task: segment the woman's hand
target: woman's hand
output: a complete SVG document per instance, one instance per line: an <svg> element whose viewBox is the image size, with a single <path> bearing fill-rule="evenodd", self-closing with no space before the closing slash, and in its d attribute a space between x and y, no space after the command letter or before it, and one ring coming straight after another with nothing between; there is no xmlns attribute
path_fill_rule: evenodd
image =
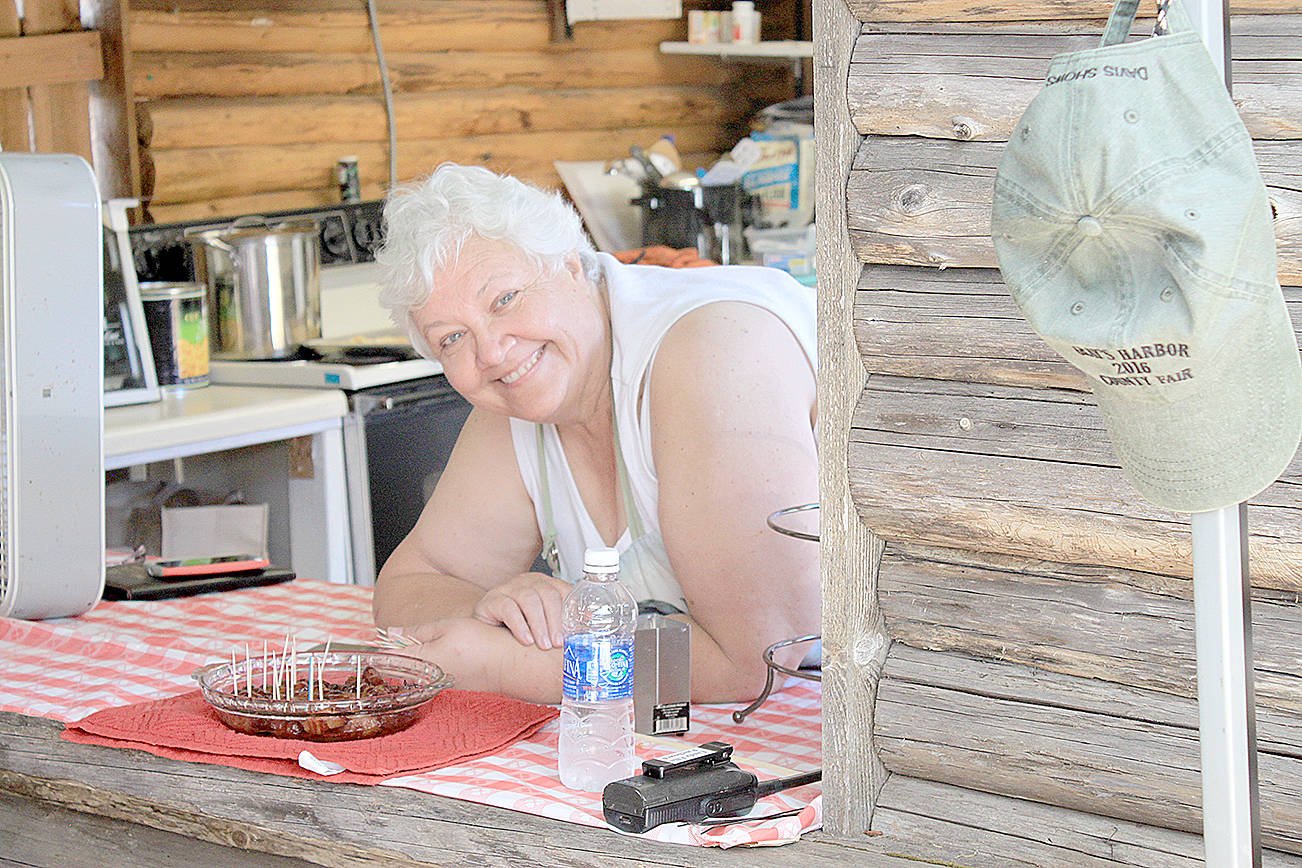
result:
<svg viewBox="0 0 1302 868"><path fill-rule="evenodd" d="M485 592L474 608L473 617L486 624L506 627L519 643L526 645L535 645L543 651L563 646L564 636L561 622L563 601L571 586L563 580L540 573L529 572L520 574L514 578Z"/></svg>

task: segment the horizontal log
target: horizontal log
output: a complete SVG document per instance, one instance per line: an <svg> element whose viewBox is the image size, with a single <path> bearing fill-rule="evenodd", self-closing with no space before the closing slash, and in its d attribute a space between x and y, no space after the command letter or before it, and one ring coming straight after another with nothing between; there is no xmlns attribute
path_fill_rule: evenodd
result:
<svg viewBox="0 0 1302 868"><path fill-rule="evenodd" d="M155 170L154 203L164 205L282 190L298 190L332 186L335 163L341 154L357 155L360 173L371 178L388 176L386 145L373 142L298 145L192 148L151 151ZM608 130L498 134L451 139L399 141L397 175L401 180L427 173L443 161L480 164L501 172L529 174L555 160L604 160L626 155L632 145L645 144L672 133L679 148L687 152L726 151L736 139L722 126L701 126L626 128L616 133Z"/></svg>
<svg viewBox="0 0 1302 868"><path fill-rule="evenodd" d="M995 172L1003 146L986 142L955 142L912 137L870 136L863 140L847 181L848 224L853 248L861 262L948 267L993 267L997 265L990 236L990 217ZM1274 211L1281 282L1302 285L1302 155L1302 142L1257 142L1255 151Z"/></svg>
<svg viewBox="0 0 1302 868"><path fill-rule="evenodd" d="M1085 376L1049 347L1029 325L1010 295L998 269L924 269L907 266L871 265L863 267L855 299L854 334L867 373L1020 386L1089 390Z"/></svg>
<svg viewBox="0 0 1302 868"><path fill-rule="evenodd" d="M1087 19L1106 19L1113 5L1112 0L1004 0L1000 2L984 2L975 0L846 0L854 18L862 22L928 22L1015 21ZM1230 14L1266 14L1295 12L1297 7L1293 0L1236 0L1230 4Z"/></svg>
<svg viewBox="0 0 1302 868"><path fill-rule="evenodd" d="M595 87L636 87L648 83L717 86L746 77L745 69L707 57L663 55L655 45L615 49L557 53L500 50L419 52L385 52L391 84L395 92L482 89L518 86L542 90ZM186 96L285 96L315 94L381 94L381 77L374 58L361 55L291 53L229 52L199 54L144 51L132 54L132 86L137 99Z"/></svg>
<svg viewBox="0 0 1302 868"><path fill-rule="evenodd" d="M459 138L486 134L685 125L734 124L764 104L757 96L695 86L658 86L652 87L553 90L544 92L529 88L397 94L394 101L395 124L403 139ZM309 97L210 98L154 100L140 105L139 113L148 117L140 126L151 131L148 145L157 149L192 147L370 141L381 142L388 138L383 100L369 96L313 96Z"/></svg>
<svg viewBox="0 0 1302 868"><path fill-rule="evenodd" d="M997 664L1011 662L1086 680L1067 707L1197 728L1195 630L1190 582L1126 569L1059 564L1043 559L992 556L984 553L891 544L880 563L879 594L888 635L911 648L958 653L992 663L980 689L987 694L1003 683ZM1261 591L1251 605L1259 748L1302 758L1302 675L1298 648L1302 648L1302 608L1296 594L1285 600ZM942 666L924 683L952 685ZM916 661L937 661L935 656L912 655Z"/></svg>
<svg viewBox="0 0 1302 868"><path fill-rule="evenodd" d="M885 539L1056 560L1067 563L1114 566L1190 578L1192 555L1187 516L1149 505L1124 477L1109 450L1102 420L1089 395L1073 391L878 377L869 378L854 413L847 458L852 499L864 524ZM1253 584L1291 591L1302 589L1302 548L1296 533L1302 522L1302 456L1298 456L1278 481L1252 499L1250 545Z"/></svg>
<svg viewBox="0 0 1302 868"><path fill-rule="evenodd" d="M272 4L186 3L183 9L166 0L142 6L134 1L128 13L128 30L132 51L210 52L215 51L324 52L371 54L374 50L365 4L354 2L315 2L309 5ZM468 4L460 0L385 0L376 11L385 52L443 51L453 49L475 50L491 45L508 45L520 51L589 51L686 38L684 19L585 22L574 27L574 41L562 44L550 43L545 4L537 0L495 0L490 4Z"/></svg>
<svg viewBox="0 0 1302 868"><path fill-rule="evenodd" d="M130 866L134 868L170 868L177 865L202 865L226 868L319 868L319 863L222 846L126 821L54 806L49 803L0 792L0 827L5 829L5 859L14 866L58 865L71 866L99 865Z"/></svg>
<svg viewBox="0 0 1302 868"><path fill-rule="evenodd" d="M100 35L97 31L86 30L0 38L0 89L27 87L43 85L99 81L103 76L103 62Z"/></svg>
<svg viewBox="0 0 1302 868"><path fill-rule="evenodd" d="M1198 729L1071 708L1071 698L1082 680L1007 663L994 664L957 655L918 651L893 645L878 690L874 725L883 763L896 773L1156 826L1194 832L1202 830ZM1302 854L1302 759L1259 749L1258 764L1262 842L1267 847ZM993 670L1010 681L1020 681L1015 696L986 689L986 675ZM926 682L940 667L949 669L957 686L932 685ZM930 656L932 664L915 680L912 660Z"/></svg>
<svg viewBox="0 0 1302 868"><path fill-rule="evenodd" d="M872 824L876 835L857 843L857 847L872 855L897 853L927 864L980 866L990 868L1200 868L1203 864L1203 844L1200 836L914 778L895 773L888 778L878 796ZM1271 851L1264 854L1263 866L1271 868L1300 868L1302 859Z"/></svg>
<svg viewBox="0 0 1302 868"><path fill-rule="evenodd" d="M916 26L906 30L864 32L856 42L846 85L852 121L863 135L912 135L959 140L1006 141L1024 109L1041 90L1049 61L1055 54L1092 48L1098 44L1098 33L1074 35L1033 31L1010 24L993 33L990 28L935 33L936 28ZM1302 137L1302 15L1238 17L1232 21L1234 101L1252 137L1259 139L1293 139Z"/></svg>
<svg viewBox="0 0 1302 868"><path fill-rule="evenodd" d="M231 218L239 216L304 208L336 206L340 199L337 185L323 186L308 190L291 190L211 199L175 205L150 205L146 222L163 223L202 220L213 218ZM363 182L360 190L363 201L383 198L385 185L375 182L369 183Z"/></svg>
<svg viewBox="0 0 1302 868"><path fill-rule="evenodd" d="M854 334L867 373L1008 385L1089 390L1085 376L1049 347L1026 321L1008 291L1000 272L994 269L923 269L905 266L867 266L862 269L855 299ZM1302 288L1285 286L1283 292L1299 340L1302 345Z"/></svg>
<svg viewBox="0 0 1302 868"><path fill-rule="evenodd" d="M148 221L161 223L226 218L292 209L333 206L339 203L338 186L332 179L313 189L291 190L209 199L173 205L151 205ZM529 163L516 163L512 175L546 189L564 191L564 185L550 160L545 158ZM361 198L369 200L384 198L388 180L378 180L378 174L386 171L378 166L374 177L362 176ZM718 159L719 152L680 154L684 165L689 167L708 166Z"/></svg>

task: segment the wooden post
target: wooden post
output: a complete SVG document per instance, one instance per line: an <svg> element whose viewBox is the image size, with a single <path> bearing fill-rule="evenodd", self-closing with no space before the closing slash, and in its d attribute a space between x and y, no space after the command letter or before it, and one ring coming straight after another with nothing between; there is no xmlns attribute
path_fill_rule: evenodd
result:
<svg viewBox="0 0 1302 868"><path fill-rule="evenodd" d="M824 829L832 835L854 837L869 829L875 798L887 774L877 757L873 736L873 708L878 680L888 645L877 600L876 578L882 545L860 521L851 499L847 471L848 439L852 416L867 376L851 328L854 299L861 267L850 246L845 191L851 163L861 139L853 127L843 95L850 55L860 27L842 0L814 0L815 135L820 147L817 169L817 230L819 353L820 529L822 574Z"/></svg>
<svg viewBox="0 0 1302 868"><path fill-rule="evenodd" d="M20 87L0 87L0 147L7 151L25 151L29 149L30 143L25 89ZM14 0L0 0L0 37L15 37L22 34Z"/></svg>
<svg viewBox="0 0 1302 868"><path fill-rule="evenodd" d="M95 29L103 40L104 76L89 86L93 163L103 198L140 198L139 149L136 130L136 114L130 84L130 59L127 30L129 0L88 0L83 6L87 16L84 25Z"/></svg>
<svg viewBox="0 0 1302 868"><path fill-rule="evenodd" d="M89 106L85 82L34 85L28 89L35 150L39 152L72 153L91 161ZM76 5L65 4L59 0L25 0L22 34L28 36L80 30L81 24Z"/></svg>

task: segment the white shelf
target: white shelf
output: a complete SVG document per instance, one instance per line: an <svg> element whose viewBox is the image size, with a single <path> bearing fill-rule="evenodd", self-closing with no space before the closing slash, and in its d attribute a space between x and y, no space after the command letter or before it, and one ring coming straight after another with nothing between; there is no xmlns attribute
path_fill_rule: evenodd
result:
<svg viewBox="0 0 1302 868"><path fill-rule="evenodd" d="M813 41L774 40L755 43L716 43L660 42L660 52L666 54L683 54L716 56L724 58L765 59L788 60L807 58L812 58Z"/></svg>

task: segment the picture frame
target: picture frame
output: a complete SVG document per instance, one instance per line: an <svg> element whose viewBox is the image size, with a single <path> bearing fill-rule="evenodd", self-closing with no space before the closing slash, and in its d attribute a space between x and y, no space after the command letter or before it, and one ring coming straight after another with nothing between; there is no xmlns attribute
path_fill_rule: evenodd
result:
<svg viewBox="0 0 1302 868"><path fill-rule="evenodd" d="M109 407L158 401L161 394L139 291L138 279L128 233L127 209L139 204L135 199L111 199L104 202L103 215L104 280L103 285L104 320L103 337L104 375L104 406Z"/></svg>

